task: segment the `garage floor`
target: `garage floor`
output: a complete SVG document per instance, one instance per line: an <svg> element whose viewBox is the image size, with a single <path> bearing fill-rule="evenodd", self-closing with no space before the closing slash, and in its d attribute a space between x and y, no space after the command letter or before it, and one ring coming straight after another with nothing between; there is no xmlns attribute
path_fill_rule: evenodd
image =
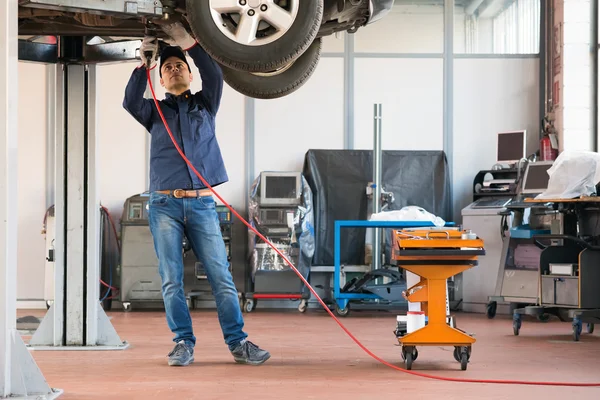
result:
<svg viewBox="0 0 600 400"><path fill-rule="evenodd" d="M250 314L245 314L247 331L253 341L271 352L272 358L261 367L234 364L224 344L214 311L193 311L193 317L198 339L194 364L185 368L168 367L165 356L172 348L171 336L161 312L108 312L121 339L131 342L131 347L123 351L32 351L33 355L51 386L64 389L63 399L251 399L396 399L410 397L422 399L523 399L541 395L545 400L575 398L600 399L600 388L578 388L454 383L424 379L393 370L378 363L357 347L325 312L309 310L306 314L257 310ZM573 342L569 323L562 323L557 320L541 323L528 318L524 321L520 337L513 336L511 319L501 315L492 321L481 315L457 314L458 327L476 334L477 339L468 371L461 371L458 363L453 360L451 348L421 348L413 370L450 377L586 382L600 382L600 333L584 334L580 342ZM376 355L402 366L399 347L395 347L395 315L384 313L370 314L356 313L341 321ZM44 316L44 311L20 310L18 315Z"/></svg>

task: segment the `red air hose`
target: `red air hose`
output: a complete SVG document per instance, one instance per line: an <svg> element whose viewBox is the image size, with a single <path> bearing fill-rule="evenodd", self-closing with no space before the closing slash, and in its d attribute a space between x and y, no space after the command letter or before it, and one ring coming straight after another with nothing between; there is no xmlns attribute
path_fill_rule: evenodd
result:
<svg viewBox="0 0 600 400"><path fill-rule="evenodd" d="M391 368L409 374L425 378L445 381L469 383L482 383L503 384L526 385L557 386L582 387L600 387L600 383L538 382L534 382L510 380L494 380L470 379L443 377L420 373L404 369L390 363L382 359L373 353L360 342L336 317L312 287L295 267L272 243L253 227L228 204L206 181L187 158L182 151L175 140L161 109L155 94L151 79L150 71L147 68L147 78L155 104L163 122L172 141L181 156L208 189L240 220L259 237L265 242L269 244L278 255L287 263L303 282L323 307L346 334L363 350L374 359Z"/></svg>

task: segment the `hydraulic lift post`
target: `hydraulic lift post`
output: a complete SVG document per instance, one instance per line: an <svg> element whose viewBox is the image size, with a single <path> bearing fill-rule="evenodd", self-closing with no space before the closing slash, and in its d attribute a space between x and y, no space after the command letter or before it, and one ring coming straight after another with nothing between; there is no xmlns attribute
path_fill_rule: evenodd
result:
<svg viewBox="0 0 600 400"><path fill-rule="evenodd" d="M55 262L54 279L55 289L53 302L39 327L32 337L29 346L38 350L64 349L113 350L128 348L128 343L120 339L99 302L100 256L100 219L97 183L96 92L96 66L103 61L122 61L136 58L135 42L122 42L122 49L117 60L113 59L115 44L101 45L88 45L86 37L77 36L73 37L58 37L56 46L34 50L35 42L22 43L21 48L29 50L21 52L29 61L56 62L55 95L55 121L54 160L56 235L54 246ZM102 49L110 49L102 60Z"/></svg>

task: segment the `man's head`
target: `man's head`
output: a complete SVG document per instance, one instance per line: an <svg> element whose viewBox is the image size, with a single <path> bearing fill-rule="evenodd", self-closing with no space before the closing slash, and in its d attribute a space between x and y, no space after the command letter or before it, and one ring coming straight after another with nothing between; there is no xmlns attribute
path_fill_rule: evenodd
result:
<svg viewBox="0 0 600 400"><path fill-rule="evenodd" d="M159 74L161 78L160 83L170 93L178 95L188 90L193 79L190 67L184 53L179 47L169 46L162 51L160 65Z"/></svg>

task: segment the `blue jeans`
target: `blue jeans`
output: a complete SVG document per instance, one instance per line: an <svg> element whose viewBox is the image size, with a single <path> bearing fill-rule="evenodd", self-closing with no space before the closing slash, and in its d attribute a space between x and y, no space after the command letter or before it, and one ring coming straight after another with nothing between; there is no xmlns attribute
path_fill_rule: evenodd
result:
<svg viewBox="0 0 600 400"><path fill-rule="evenodd" d="M248 335L243 331L244 323L238 299L238 294L229 269L225 245L221 233L219 219L215 209L215 202L212 196L179 199L169 195L151 192L149 202L149 223L159 264L159 272L162 279L162 292L168 326L175 335L174 342L182 340L193 346L197 343L193 331L192 322L184 291L182 245L184 232L188 239L196 258L203 263L216 303L218 318L226 344L231 350Z"/></svg>

